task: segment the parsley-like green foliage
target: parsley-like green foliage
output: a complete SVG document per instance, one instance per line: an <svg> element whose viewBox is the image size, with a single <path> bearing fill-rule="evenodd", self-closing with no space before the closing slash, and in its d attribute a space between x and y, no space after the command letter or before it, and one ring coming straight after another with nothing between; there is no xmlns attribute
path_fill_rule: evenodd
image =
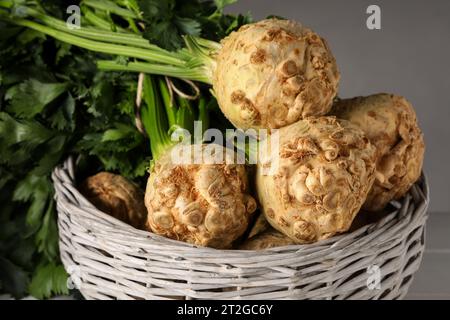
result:
<svg viewBox="0 0 450 320"><path fill-rule="evenodd" d="M139 5L143 12L143 17L146 25L151 26L144 31L144 37L161 47L171 50L179 49L182 44L181 34L188 32L192 35L199 35L200 31L200 24L192 18L180 16L181 12L179 10L175 10L176 2L175 0L139 0Z"/></svg>
<svg viewBox="0 0 450 320"><path fill-rule="evenodd" d="M80 155L88 173L107 169L142 183L150 160L149 144L137 130L134 123L134 99L136 92L137 75L99 72L93 63L95 57L92 53L69 46L22 28L1 24L0 45L0 204L0 292L4 291L19 297L29 293L39 298L47 298L55 294L69 293L66 283L67 276L59 260L56 212L51 175L52 170L71 154Z"/></svg>
<svg viewBox="0 0 450 320"><path fill-rule="evenodd" d="M232 31L244 24L250 22L250 17L241 15L235 16L222 14L225 6L236 2L236 0L217 0L213 1L191 0L139 0L138 4L141 11L143 20L146 27L143 33L144 37L163 48L173 51L181 48L184 43L182 37L184 35L202 36L208 39L219 40Z"/></svg>
<svg viewBox="0 0 450 320"><path fill-rule="evenodd" d="M67 278L66 273L63 266L59 264L53 263L48 263L50 264L40 265L36 268L35 275L32 280L29 287L30 294L34 296L39 299L42 299L50 296L55 293L62 292L67 292Z"/></svg>

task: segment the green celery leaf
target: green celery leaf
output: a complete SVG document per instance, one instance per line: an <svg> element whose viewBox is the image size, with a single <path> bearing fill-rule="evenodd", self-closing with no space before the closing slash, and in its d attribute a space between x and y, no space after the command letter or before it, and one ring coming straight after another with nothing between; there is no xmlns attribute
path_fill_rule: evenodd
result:
<svg viewBox="0 0 450 320"><path fill-rule="evenodd" d="M237 0L214 0L215 3L218 9L218 10L222 10L227 6L237 2Z"/></svg>
<svg viewBox="0 0 450 320"><path fill-rule="evenodd" d="M55 167L59 162L63 160L61 158L66 151L66 147L67 137L61 134L55 136L51 139L44 145L42 147L44 154L39 160L36 167L31 171L31 174L39 176L43 176L51 173Z"/></svg>
<svg viewBox="0 0 450 320"><path fill-rule="evenodd" d="M13 195L13 201L30 201L30 205L27 214L27 223L31 226L39 225L47 205L53 189L49 178L45 176L44 177L28 174L26 178L20 181L17 185Z"/></svg>
<svg viewBox="0 0 450 320"><path fill-rule="evenodd" d="M61 95L67 88L67 83L43 83L35 79L30 79L10 88L6 93L5 99L10 101L7 107L7 111L24 118L29 119L42 112L47 105Z"/></svg>
<svg viewBox="0 0 450 320"><path fill-rule="evenodd" d="M206 17L213 12L204 13L205 8L209 8L210 1L203 2L196 0L185 1L167 0L140 0L138 2L146 28L142 35L151 42L165 49L172 51L176 50L182 47L184 43L182 36L186 34L197 36L201 35L202 26L199 19L202 15Z"/></svg>
<svg viewBox="0 0 450 320"><path fill-rule="evenodd" d="M68 294L67 280L68 278L67 274L62 265L58 265L54 263L48 263L39 265L34 273L30 284L29 289L30 294L39 299L43 299L48 298L55 294Z"/></svg>
<svg viewBox="0 0 450 320"><path fill-rule="evenodd" d="M141 161L137 163L134 168L129 175L131 178L136 177L142 177L148 173L150 162L150 157L144 157Z"/></svg>
<svg viewBox="0 0 450 320"><path fill-rule="evenodd" d="M110 129L104 132L102 138L102 142L113 141L129 138L129 137L134 135L136 131L136 129L130 126L125 125L123 124L117 123L115 128L114 129Z"/></svg>
<svg viewBox="0 0 450 320"><path fill-rule="evenodd" d="M46 38L47 37L43 34L37 31L30 29L25 29L16 39L16 41L20 42L22 44L26 44L37 39L40 39L45 40Z"/></svg>
<svg viewBox="0 0 450 320"><path fill-rule="evenodd" d="M32 199L33 195L33 191L44 190L46 189L46 182L44 178L38 176L32 175L27 175L27 177L19 182L14 192L13 199L15 201L28 201Z"/></svg>
<svg viewBox="0 0 450 320"><path fill-rule="evenodd" d="M95 117L99 117L104 116L110 117L113 111L111 107L114 105L114 87L112 83L106 78L104 74L100 74L95 77L93 85L89 88L88 93L91 100L87 103L88 109L87 111Z"/></svg>
<svg viewBox="0 0 450 320"><path fill-rule="evenodd" d="M118 110L123 114L127 115L134 116L135 110L135 103L133 99L122 99L117 105Z"/></svg>
<svg viewBox="0 0 450 320"><path fill-rule="evenodd" d="M65 57L72 55L70 53L72 47L70 44L64 43L60 42L62 43L58 43L58 49L55 56L55 62L58 63Z"/></svg>
<svg viewBox="0 0 450 320"><path fill-rule="evenodd" d="M175 17L174 22L179 29L183 34L187 34L195 36L199 36L201 32L201 24L197 21L193 19L180 17L176 16L178 17Z"/></svg>
<svg viewBox="0 0 450 320"><path fill-rule="evenodd" d="M42 253L46 256L49 261L56 259L58 255L58 233L56 223L56 217L54 216L55 210L54 204L54 200L52 200L44 216L42 225L37 234L36 235L36 240L37 244L38 252Z"/></svg>
<svg viewBox="0 0 450 320"><path fill-rule="evenodd" d="M52 127L59 130L63 130L67 129L72 131L74 130L75 124L74 114L75 110L75 101L72 95L69 93L62 103L58 106L56 111L53 115L49 117L50 122Z"/></svg>
<svg viewBox="0 0 450 320"><path fill-rule="evenodd" d="M183 41L181 35L179 35L177 27L170 21L164 21L157 23L153 23L151 28L147 29L144 34L144 37L146 37L152 42L161 47L172 51L181 48Z"/></svg>
<svg viewBox="0 0 450 320"><path fill-rule="evenodd" d="M8 114L0 111L0 150L2 154L6 153L8 148L19 144L23 147L28 149L37 147L45 142L52 137L53 133L36 121L20 120L15 119Z"/></svg>

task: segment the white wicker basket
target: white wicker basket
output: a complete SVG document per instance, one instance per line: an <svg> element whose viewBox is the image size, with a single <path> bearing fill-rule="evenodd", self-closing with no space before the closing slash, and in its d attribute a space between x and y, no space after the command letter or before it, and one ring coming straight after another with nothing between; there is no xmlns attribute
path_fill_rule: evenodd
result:
<svg viewBox="0 0 450 320"><path fill-rule="evenodd" d="M257 251L219 250L194 246L135 229L98 210L79 193L75 186L75 167L73 159L68 159L62 166L55 169L53 176L57 202L61 257L73 283L87 299L399 299L404 297L421 262L424 249L424 235L429 195L427 183L424 177L414 186L401 202L394 203L398 209L389 214L376 223L365 226L353 232L341 235L310 245L294 245Z"/></svg>

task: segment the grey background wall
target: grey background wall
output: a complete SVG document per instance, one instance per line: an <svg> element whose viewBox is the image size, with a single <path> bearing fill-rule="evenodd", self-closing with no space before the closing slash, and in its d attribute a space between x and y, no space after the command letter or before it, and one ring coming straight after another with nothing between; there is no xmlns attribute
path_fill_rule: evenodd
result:
<svg viewBox="0 0 450 320"><path fill-rule="evenodd" d="M427 145L425 168L431 184L431 211L450 212L450 19L450 1L446 0L384 0L240 0L235 4L231 5L227 11L235 13L251 11L253 18L258 20L273 14L297 20L308 26L327 39L337 60L341 73L340 96L344 98L381 92L397 93L406 97L415 107L424 132ZM381 7L381 30L368 30L366 26L366 8L374 3Z"/></svg>

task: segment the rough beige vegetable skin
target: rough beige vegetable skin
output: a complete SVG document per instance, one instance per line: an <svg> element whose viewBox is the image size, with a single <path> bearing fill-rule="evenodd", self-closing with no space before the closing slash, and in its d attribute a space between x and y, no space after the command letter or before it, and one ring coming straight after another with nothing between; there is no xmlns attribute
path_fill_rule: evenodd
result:
<svg viewBox="0 0 450 320"><path fill-rule="evenodd" d="M287 236L272 228L269 229L255 236L248 239L239 246L238 249L243 250L259 250L271 248L275 247L291 245L295 244L295 242Z"/></svg>
<svg viewBox="0 0 450 320"><path fill-rule="evenodd" d="M155 233L171 238L203 246L218 248L229 248L234 240L241 236L247 228L251 215L256 209L256 201L249 193L245 165L231 164L174 164L171 156L172 150L176 155L182 146L176 144L175 149L170 149L159 158L155 162L148 181L145 199L145 203L148 211L148 227ZM226 151L224 147L217 146L227 160L234 156L234 152ZM200 145L203 152L207 146ZM195 155L201 154L196 152Z"/></svg>
<svg viewBox="0 0 450 320"><path fill-rule="evenodd" d="M96 207L100 210L114 217L139 229L143 229L145 224L147 213L144 203L144 194L137 185L122 176L106 172L101 172L93 176L87 178L81 185L79 189L82 194Z"/></svg>
<svg viewBox="0 0 450 320"><path fill-rule="evenodd" d="M306 119L279 130L279 149L273 149L261 157L257 171L257 190L263 212L271 225L298 243L310 243L348 230L356 214L365 200L374 180L376 153L374 148L360 129L345 120L339 120L334 117L319 117ZM278 160L275 172L265 171Z"/></svg>
<svg viewBox="0 0 450 320"><path fill-rule="evenodd" d="M387 94L377 94L372 96L341 100L334 106L333 113L342 118L346 119L359 126L377 149L378 157L375 182L364 206L365 210L376 211L384 208L391 200L401 198L420 177L423 163L425 146L423 136L417 121L415 111L409 102L403 97Z"/></svg>
<svg viewBox="0 0 450 320"><path fill-rule="evenodd" d="M217 56L217 65L213 79L213 86L221 109L227 118L237 127L242 129L253 128L279 128L293 123L305 117L323 115L330 111L332 101L336 94L340 77L335 60L325 40L309 29L296 22L288 20L268 19L252 24L245 25L222 40L222 47Z"/></svg>

